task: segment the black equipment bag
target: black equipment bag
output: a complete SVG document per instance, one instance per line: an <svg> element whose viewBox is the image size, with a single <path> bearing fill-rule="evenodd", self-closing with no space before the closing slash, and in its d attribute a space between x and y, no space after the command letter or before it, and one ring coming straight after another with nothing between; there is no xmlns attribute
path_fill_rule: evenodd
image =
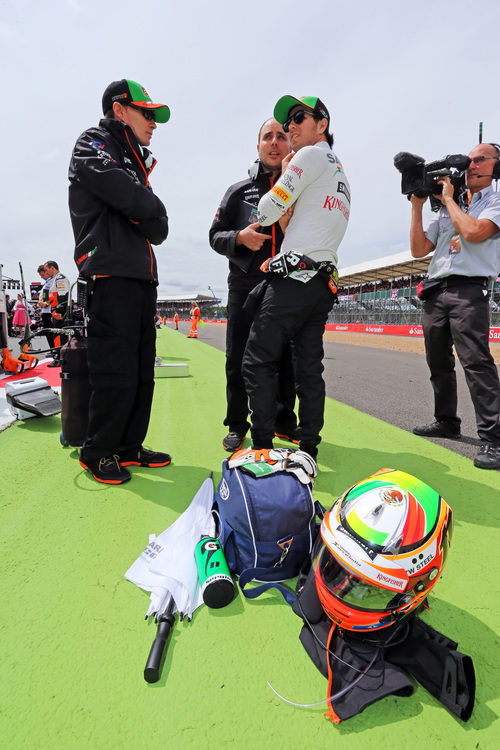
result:
<svg viewBox="0 0 500 750"><path fill-rule="evenodd" d="M72 446L79 447L83 444L87 430L90 395L90 388L87 358L87 338L83 336L72 336L69 341L61 349L61 376L62 380L61 389L62 411L61 418L62 426L61 443Z"/></svg>
<svg viewBox="0 0 500 750"><path fill-rule="evenodd" d="M290 605L295 599L293 592L277 583L295 577L311 551L319 526L315 516L323 517L324 508L313 500L310 482L300 481L295 474L287 470L272 472L264 459L229 468L229 463L240 453L236 453L228 460L223 460L222 475L214 500L214 505L220 521L219 536L230 571L238 575L241 590L246 598L255 598L270 588L277 588ZM270 460L276 470L278 451L270 450ZM246 585L252 580L260 581L263 585L246 590ZM291 457L291 463L296 452L280 450Z"/></svg>

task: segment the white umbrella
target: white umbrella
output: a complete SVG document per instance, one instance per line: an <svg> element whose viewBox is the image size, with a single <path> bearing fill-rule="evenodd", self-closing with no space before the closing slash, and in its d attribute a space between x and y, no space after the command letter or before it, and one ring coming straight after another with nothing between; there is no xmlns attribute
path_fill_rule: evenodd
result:
<svg viewBox="0 0 500 750"><path fill-rule="evenodd" d="M151 592L151 603L145 617L154 614L158 617L163 614L172 595L175 602L175 610L191 619L192 613L203 602L194 555L195 546L203 535L213 536L215 532L215 523L211 511L214 493L212 477L210 476L203 483L188 507L171 526L158 536L150 535L149 544L125 574L127 579L144 590Z"/></svg>

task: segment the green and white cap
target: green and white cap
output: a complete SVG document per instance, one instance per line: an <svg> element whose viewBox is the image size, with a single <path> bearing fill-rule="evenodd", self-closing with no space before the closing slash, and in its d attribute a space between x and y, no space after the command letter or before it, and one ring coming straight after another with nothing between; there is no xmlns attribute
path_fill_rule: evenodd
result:
<svg viewBox="0 0 500 750"><path fill-rule="evenodd" d="M299 98L289 95L285 95L279 99L274 108L274 117L279 123L283 124L288 117L291 109L296 106L301 106L318 114L321 118L326 118L330 124L330 115L325 105L318 97L310 96L306 96Z"/></svg>
<svg viewBox="0 0 500 750"><path fill-rule="evenodd" d="M166 123L170 117L170 110L167 105L158 103L153 103L145 88L138 83L129 79L120 79L122 80L112 82L106 89L102 98L102 109L104 114L111 109L115 101L125 105L129 104L153 111L155 116L155 122L160 123Z"/></svg>

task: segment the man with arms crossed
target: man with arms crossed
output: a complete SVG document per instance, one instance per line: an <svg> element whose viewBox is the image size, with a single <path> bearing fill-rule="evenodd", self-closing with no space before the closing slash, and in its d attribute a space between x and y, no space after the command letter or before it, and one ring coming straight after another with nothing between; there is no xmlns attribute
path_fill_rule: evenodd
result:
<svg viewBox="0 0 500 750"><path fill-rule="evenodd" d="M457 390L453 344L462 365L476 414L476 421L481 447L473 462L476 467L486 469L500 469L500 386L498 372L489 349L489 281L497 279L500 269L500 194L494 192L492 187L493 171L500 175L497 166L500 150L495 144L482 143L469 152L471 163L466 172L467 199L459 206L453 198L453 186L447 176L438 181L443 185L442 194L438 196L443 204L437 218L423 232L422 209L426 199L411 195L412 213L410 236L411 253L415 257L422 257L435 250L429 266L428 279L437 283L429 291L423 303L423 325L427 360L434 397L435 422L414 428L413 432L420 436L459 439L461 421L457 414Z"/></svg>
<svg viewBox="0 0 500 750"><path fill-rule="evenodd" d="M316 458L324 416L325 388L323 378L323 334L326 321L335 299L336 287L331 276L336 272L337 250L346 230L350 211L350 195L349 186L338 157L332 152L333 138L329 131L330 117L325 105L316 97L283 96L276 105L273 115L289 134L293 152L283 159L281 179L259 202L258 216L261 226L268 226L278 220L286 232L280 254L263 265L270 278L260 302L250 333L243 361L243 373L249 398L252 423L252 443L255 448L272 448L275 403L275 378L277 363L285 347L291 340L294 346L296 383L299 400L299 420L298 435L301 449Z"/></svg>
<svg viewBox="0 0 500 750"><path fill-rule="evenodd" d="M156 290L158 283L156 261L152 246L164 242L168 232L166 209L149 184L149 176L156 162L147 148L158 123L167 123L171 113L166 105L153 103L144 88L134 81L123 79L112 83L104 91L102 102L103 117L97 127L90 128L79 137L72 155L69 173L69 205L76 245L75 259L80 275L92 290L88 305L88 362L91 390L88 431L80 456L80 463L97 481L109 484L121 484L131 478L127 466L157 467L169 465L169 454L144 449L143 443L149 424L154 385Z"/></svg>

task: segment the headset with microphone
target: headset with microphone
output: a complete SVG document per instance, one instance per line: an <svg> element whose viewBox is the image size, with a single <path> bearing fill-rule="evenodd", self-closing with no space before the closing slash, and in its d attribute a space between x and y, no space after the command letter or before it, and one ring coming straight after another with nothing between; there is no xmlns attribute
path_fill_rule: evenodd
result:
<svg viewBox="0 0 500 750"><path fill-rule="evenodd" d="M497 152L497 160L494 167L492 175L493 179L497 179L496 180L500 179L500 145L492 142L492 143L488 144L495 148Z"/></svg>
<svg viewBox="0 0 500 750"><path fill-rule="evenodd" d="M492 178L496 180L500 179L500 144L495 143L493 142L484 144L494 147L497 153L496 161L491 175L475 175L478 177L487 177L491 176ZM496 158L494 157L487 157L490 158Z"/></svg>

